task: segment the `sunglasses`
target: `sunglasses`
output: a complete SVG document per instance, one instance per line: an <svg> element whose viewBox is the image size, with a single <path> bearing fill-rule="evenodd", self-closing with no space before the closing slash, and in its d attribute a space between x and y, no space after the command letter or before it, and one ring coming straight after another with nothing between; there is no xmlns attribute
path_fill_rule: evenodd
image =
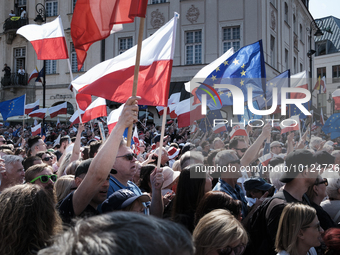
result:
<svg viewBox="0 0 340 255"><path fill-rule="evenodd" d="M131 153L129 154L124 155L115 157L118 158L123 157L130 161L134 159L135 158L137 158L137 155L133 153Z"/></svg>
<svg viewBox="0 0 340 255"><path fill-rule="evenodd" d="M243 148L241 149L235 148L235 149L240 151L244 153L245 152L247 151L247 148Z"/></svg>
<svg viewBox="0 0 340 255"><path fill-rule="evenodd" d="M46 157L42 159L44 161L48 161L53 158L51 157Z"/></svg>
<svg viewBox="0 0 340 255"><path fill-rule="evenodd" d="M54 175L42 175L37 177L30 181L30 183L32 183L39 179L40 179L41 183L47 183L49 180L50 179L54 182L56 182L57 178L57 175L53 174Z"/></svg>
<svg viewBox="0 0 340 255"><path fill-rule="evenodd" d="M238 159L230 162L228 163L230 164L240 164L240 160Z"/></svg>
<svg viewBox="0 0 340 255"><path fill-rule="evenodd" d="M325 184L325 186L328 186L328 182L327 178L323 178L323 179L324 180L319 182L317 179L315 185Z"/></svg>
<svg viewBox="0 0 340 255"><path fill-rule="evenodd" d="M240 244L242 245L239 245L233 248L229 246L228 246L225 248L218 250L217 251L218 254L221 255L230 255L233 251L235 255L240 255L244 253L245 249L245 245L244 244Z"/></svg>

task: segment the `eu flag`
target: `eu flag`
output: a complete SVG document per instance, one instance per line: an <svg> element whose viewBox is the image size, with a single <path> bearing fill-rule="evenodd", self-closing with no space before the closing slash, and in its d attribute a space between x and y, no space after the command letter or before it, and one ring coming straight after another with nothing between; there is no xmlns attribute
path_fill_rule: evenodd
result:
<svg viewBox="0 0 340 255"><path fill-rule="evenodd" d="M257 115L253 113L249 110L248 105L245 105L244 108L244 115L237 115L240 122L244 122L244 120L247 124L249 120L262 119L262 115ZM258 102L256 101L254 101L252 102L255 109L259 110ZM250 125L254 125L257 124L254 120L254 123Z"/></svg>
<svg viewBox="0 0 340 255"><path fill-rule="evenodd" d="M20 116L24 115L25 107L25 95L6 101L0 103L0 111L2 115L4 121L6 121L8 117L16 116Z"/></svg>
<svg viewBox="0 0 340 255"><path fill-rule="evenodd" d="M262 40L244 47L235 53L229 58L220 64L204 81L201 86L197 88L196 94L201 102L202 94L207 94L207 106L212 110L219 109L226 105L233 105L233 96L229 89L223 88L214 88L214 84L231 84L242 90L244 96L244 100L247 101L247 89L252 88L253 93L252 98L265 94L265 83L262 78L266 78L265 69L265 64L263 55Z"/></svg>
<svg viewBox="0 0 340 255"><path fill-rule="evenodd" d="M299 118L302 119L306 119L307 116L303 113L301 112L299 108L297 108L295 104L292 104L287 106L290 107L290 114L289 116L299 115ZM310 102L307 102L302 104L306 109L309 109L309 106Z"/></svg>
<svg viewBox="0 0 340 255"><path fill-rule="evenodd" d="M340 132L340 113L336 113L336 114L331 115L327 120L324 125L322 129L325 134L331 133L332 136L332 133L336 133L335 134ZM333 139L332 137L331 139Z"/></svg>
<svg viewBox="0 0 340 255"><path fill-rule="evenodd" d="M207 112L206 118L205 118L200 121L199 127L203 132L207 132L211 130L214 126L214 119L223 119L221 114L220 110L211 110ZM215 123L218 124L220 124L220 122Z"/></svg>
<svg viewBox="0 0 340 255"><path fill-rule="evenodd" d="M40 71L37 78L36 78L35 82L42 82L40 78L43 78L45 70L44 71L44 66Z"/></svg>

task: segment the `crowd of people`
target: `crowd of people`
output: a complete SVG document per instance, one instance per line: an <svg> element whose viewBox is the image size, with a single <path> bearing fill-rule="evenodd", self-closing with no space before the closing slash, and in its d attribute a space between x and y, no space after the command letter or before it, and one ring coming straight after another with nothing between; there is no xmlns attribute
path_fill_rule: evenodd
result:
<svg viewBox="0 0 340 255"><path fill-rule="evenodd" d="M227 131L217 134L212 131L191 133L191 127L178 128L175 120L168 121L164 133L164 140L161 145L161 127L138 120L138 97L132 97L127 100L118 122L110 134L104 122L104 132L100 131L99 125L81 124L74 126L46 124L43 136L32 136L29 125L12 125L0 128L0 254L184 254L211 255L272 254L286 255L327 254L340 254L340 164L340 148L337 141L317 132L310 135L308 130L300 137L299 132L278 133L269 123L262 127L247 129L249 135L230 137ZM139 145L129 146L123 136L125 129L134 124L138 129Z"/></svg>

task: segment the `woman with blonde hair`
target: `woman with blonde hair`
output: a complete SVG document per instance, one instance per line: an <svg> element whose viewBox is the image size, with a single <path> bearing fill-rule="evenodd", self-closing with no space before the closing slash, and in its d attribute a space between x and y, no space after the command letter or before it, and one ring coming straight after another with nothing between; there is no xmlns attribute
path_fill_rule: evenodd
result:
<svg viewBox="0 0 340 255"><path fill-rule="evenodd" d="M248 238L247 233L240 222L227 210L221 209L216 209L207 214L201 218L196 227L193 233L193 238L196 251L195 255L228 255L233 254L238 255L242 255L248 242Z"/></svg>
<svg viewBox="0 0 340 255"><path fill-rule="evenodd" d="M55 182L54 187L58 203L62 201L67 195L77 188L75 184L75 176L73 175L65 175L63 176L62 176Z"/></svg>
<svg viewBox="0 0 340 255"><path fill-rule="evenodd" d="M292 203L285 206L280 218L276 237L275 246L278 255L317 255L316 250L313 248L321 245L322 239L321 235L324 232L317 217L315 209L307 205L300 204L296 203Z"/></svg>
<svg viewBox="0 0 340 255"><path fill-rule="evenodd" d="M61 220L56 210L53 198L40 186L33 184L25 184L23 185L18 185L5 189L0 195L0 254L12 255L25 254L35 254L41 249L51 244L51 237L62 230Z"/></svg>

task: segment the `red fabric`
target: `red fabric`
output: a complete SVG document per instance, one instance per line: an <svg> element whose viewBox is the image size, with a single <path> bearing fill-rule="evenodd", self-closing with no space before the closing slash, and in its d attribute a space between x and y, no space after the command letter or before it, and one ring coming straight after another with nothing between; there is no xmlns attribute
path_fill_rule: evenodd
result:
<svg viewBox="0 0 340 255"><path fill-rule="evenodd" d="M82 114L82 122L85 123L93 119L100 117L107 116L107 110L106 105L102 105L95 107L91 109L86 110L84 114L83 116Z"/></svg>
<svg viewBox="0 0 340 255"><path fill-rule="evenodd" d="M40 60L51 60L64 59L68 59L68 52L66 44L65 37L57 37L55 38L48 38L40 40L31 41L32 45L34 48L37 54L37 59Z"/></svg>
<svg viewBox="0 0 340 255"><path fill-rule="evenodd" d="M77 55L78 66L78 70L80 70L85 60L88 50L92 43L106 38L109 36L114 24L132 23L135 17L145 17L147 4L147 0L78 0L75 7L71 24L71 35Z"/></svg>
<svg viewBox="0 0 340 255"><path fill-rule="evenodd" d="M50 113L50 117L53 118L61 114L67 114L67 108L61 108L61 109L52 113Z"/></svg>
<svg viewBox="0 0 340 255"><path fill-rule="evenodd" d="M177 119L178 121L178 128L185 127L192 125L197 120L199 120L206 117L205 116L201 114L201 109L200 105L189 111L188 112L178 115Z"/></svg>
<svg viewBox="0 0 340 255"><path fill-rule="evenodd" d="M293 131L299 130L299 126L297 123L296 126L290 126L286 127L281 130L281 134L288 132ZM293 123L292 125L294 125Z"/></svg>
<svg viewBox="0 0 340 255"><path fill-rule="evenodd" d="M334 109L336 110L340 110L340 97L333 97L334 103Z"/></svg>
<svg viewBox="0 0 340 255"><path fill-rule="evenodd" d="M150 66L140 66L138 79L137 96L142 96L138 103L141 105L158 106L167 106L170 83L171 74L172 60L162 60L153 62ZM77 101L80 102L80 98L85 96L81 94L87 94L86 96L92 95L104 98L113 101L121 103L125 103L132 93L134 74L134 66L108 74L96 80L92 83L85 86L78 91L77 97ZM81 105L79 105L80 109L83 109Z"/></svg>
<svg viewBox="0 0 340 255"><path fill-rule="evenodd" d="M41 131L41 128L36 129L38 130L32 132L32 136L40 135Z"/></svg>
<svg viewBox="0 0 340 255"><path fill-rule="evenodd" d="M39 112L31 114L28 116L32 117L36 117L41 119L45 118L45 114L47 113L44 112Z"/></svg>
<svg viewBox="0 0 340 255"><path fill-rule="evenodd" d="M290 98L293 99L302 99L306 97L304 93L290 93ZM306 85L295 87L298 88L302 88L308 90L308 84L304 84Z"/></svg>

